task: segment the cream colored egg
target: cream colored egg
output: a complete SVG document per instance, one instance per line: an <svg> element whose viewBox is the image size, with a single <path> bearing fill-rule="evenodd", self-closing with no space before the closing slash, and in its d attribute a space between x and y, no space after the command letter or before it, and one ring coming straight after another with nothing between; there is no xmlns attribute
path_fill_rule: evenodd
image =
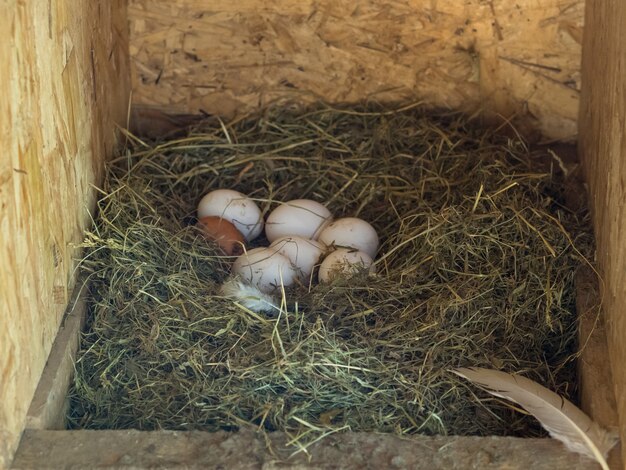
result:
<svg viewBox="0 0 626 470"><path fill-rule="evenodd" d="M262 292L271 293L280 288L281 284L287 287L293 284L297 276L296 271L291 262L287 257L279 253L277 249L273 248L260 247L249 250L234 261L232 268L232 272L240 276L246 282L259 288Z"/></svg>
<svg viewBox="0 0 626 470"><path fill-rule="evenodd" d="M302 280L307 281L316 265L318 264L326 249L324 245L318 241L295 236L282 237L271 243L270 248L276 248L280 253L289 258L292 263L297 270Z"/></svg>
<svg viewBox="0 0 626 470"><path fill-rule="evenodd" d="M318 278L321 283L327 283L338 277L343 277L348 278L355 274L367 269L372 273L375 271L372 258L365 252L343 248L339 248L328 255L323 261L320 266Z"/></svg>
<svg viewBox="0 0 626 470"><path fill-rule="evenodd" d="M346 247L362 251L368 254L371 258L375 258L379 245L379 238L375 229L367 222L359 218L351 217L338 219L328 224L322 231L318 239L327 246Z"/></svg>
<svg viewBox="0 0 626 470"><path fill-rule="evenodd" d="M265 228L265 232L269 241L272 242L283 236L299 236L306 239L317 239L319 234L326 224L332 220L332 215L326 207L315 201L307 199L297 199L282 204L272 211L268 216Z"/></svg>
<svg viewBox="0 0 626 470"><path fill-rule="evenodd" d="M210 192L203 197L199 203L197 213L198 219L209 216L216 216L227 220L233 224L244 236L247 241L251 241L261 234L264 224L261 211L255 202L250 199L245 195L237 191L226 189L218 189Z"/></svg>

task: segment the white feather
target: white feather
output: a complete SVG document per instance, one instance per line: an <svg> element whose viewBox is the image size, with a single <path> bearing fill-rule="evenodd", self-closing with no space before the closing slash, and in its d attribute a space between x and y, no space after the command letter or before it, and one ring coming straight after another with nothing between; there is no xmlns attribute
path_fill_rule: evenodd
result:
<svg viewBox="0 0 626 470"><path fill-rule="evenodd" d="M597 460L604 469L609 470L605 460L608 453L618 441L617 435L604 429L581 410L569 401L536 382L518 375L512 375L501 371L478 368L459 368L451 371L456 374L467 379L480 386L493 395L515 402L536 418L552 437L562 442L571 451L583 454Z"/></svg>
<svg viewBox="0 0 626 470"><path fill-rule="evenodd" d="M221 290L222 294L226 297L239 302L246 308L258 313L279 310L273 297L260 291L257 287L247 284L236 278L232 278L223 283Z"/></svg>

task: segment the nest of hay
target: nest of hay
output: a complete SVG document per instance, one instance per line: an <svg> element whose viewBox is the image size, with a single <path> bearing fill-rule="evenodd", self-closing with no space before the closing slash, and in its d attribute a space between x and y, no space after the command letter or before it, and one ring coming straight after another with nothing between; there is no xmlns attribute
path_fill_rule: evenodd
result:
<svg viewBox="0 0 626 470"><path fill-rule="evenodd" d="M147 143L133 137L127 152L109 165L95 225L87 235L82 269L88 277L90 308L71 393L71 427L115 430L119 428L233 430L243 426L287 432L299 446L340 430L417 434L536 435L541 432L534 421L448 372L455 366L478 366L522 373L571 399L575 394L575 357L577 350L574 273L591 251L592 239L586 214L574 214L564 206L562 185L551 171L539 171L525 143L478 128L459 115L427 115L415 108L386 112L322 108L303 114L276 111L228 125L205 123L182 139ZM337 216L358 216L370 222L379 232L382 244L376 261L377 275L322 285L301 285L287 289L283 311L272 317L252 312L219 295L232 261L202 237L192 221L197 202L208 191L218 188L237 189L255 199L266 214L280 201L307 197L324 203Z"/></svg>

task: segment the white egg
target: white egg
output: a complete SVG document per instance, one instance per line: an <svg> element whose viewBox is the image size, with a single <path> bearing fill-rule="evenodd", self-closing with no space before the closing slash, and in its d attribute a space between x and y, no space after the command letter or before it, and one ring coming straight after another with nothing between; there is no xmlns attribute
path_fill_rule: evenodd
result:
<svg viewBox="0 0 626 470"><path fill-rule="evenodd" d="M369 268L369 272L372 273L375 271L372 258L365 252L343 248L339 248L328 255L321 264L319 271L318 278L321 283L327 283L338 277L348 277Z"/></svg>
<svg viewBox="0 0 626 470"><path fill-rule="evenodd" d="M299 236L306 239L317 239L319 234L326 224L332 220L332 215L326 207L315 201L307 199L297 199L282 204L272 211L268 216L265 228L265 232L269 241L272 242L283 236Z"/></svg>
<svg viewBox="0 0 626 470"><path fill-rule="evenodd" d="M308 281L314 268L319 262L326 249L324 245L318 241L295 236L289 237L282 237L271 243L270 248L276 248L278 252L289 258L292 263L297 270L302 280Z"/></svg>
<svg viewBox="0 0 626 470"><path fill-rule="evenodd" d="M352 217L338 219L328 224L321 232L318 239L327 246L347 247L362 251L368 254L371 258L375 258L379 245L379 239L376 230L367 222L361 219Z"/></svg>
<svg viewBox="0 0 626 470"><path fill-rule="evenodd" d="M281 284L286 287L292 285L295 281L297 275L296 271L291 262L287 257L279 253L277 249L273 248L260 247L249 250L237 258L233 264L232 268L232 272L240 276L246 282L257 287L262 291L266 293L271 293L280 288Z"/></svg>
<svg viewBox="0 0 626 470"><path fill-rule="evenodd" d="M264 224L261 211L255 202L250 199L245 195L237 191L226 189L218 189L210 192L203 197L198 205L198 219L209 216L216 216L227 220L233 224L244 236L248 242L259 236L263 229Z"/></svg>

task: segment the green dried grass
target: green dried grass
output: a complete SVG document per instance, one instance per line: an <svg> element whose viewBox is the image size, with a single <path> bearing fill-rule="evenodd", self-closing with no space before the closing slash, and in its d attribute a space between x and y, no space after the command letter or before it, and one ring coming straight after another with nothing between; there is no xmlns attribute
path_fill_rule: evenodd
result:
<svg viewBox="0 0 626 470"><path fill-rule="evenodd" d="M522 142L481 130L459 115L426 115L415 108L385 112L323 108L304 114L275 111L230 125L206 123L183 139L146 144L132 137L134 146L109 166L95 226L84 241L88 252L81 265L89 280L91 307L71 393L71 428L108 428L233 430L245 425L288 432L299 447L339 430L390 432L400 434L538 435L538 425L501 401L486 396L447 371L454 366L480 366L520 372L571 398L575 392L576 323L573 278L593 246L586 214L573 214L563 206L558 177L533 169L531 154ZM230 260L201 238L190 221L200 196L218 187L238 189L256 199L266 214L279 201L308 197L326 203L336 216L359 216L374 224L382 238L376 277L287 289L284 309L275 318L252 313L219 295L219 285L227 277Z"/></svg>

